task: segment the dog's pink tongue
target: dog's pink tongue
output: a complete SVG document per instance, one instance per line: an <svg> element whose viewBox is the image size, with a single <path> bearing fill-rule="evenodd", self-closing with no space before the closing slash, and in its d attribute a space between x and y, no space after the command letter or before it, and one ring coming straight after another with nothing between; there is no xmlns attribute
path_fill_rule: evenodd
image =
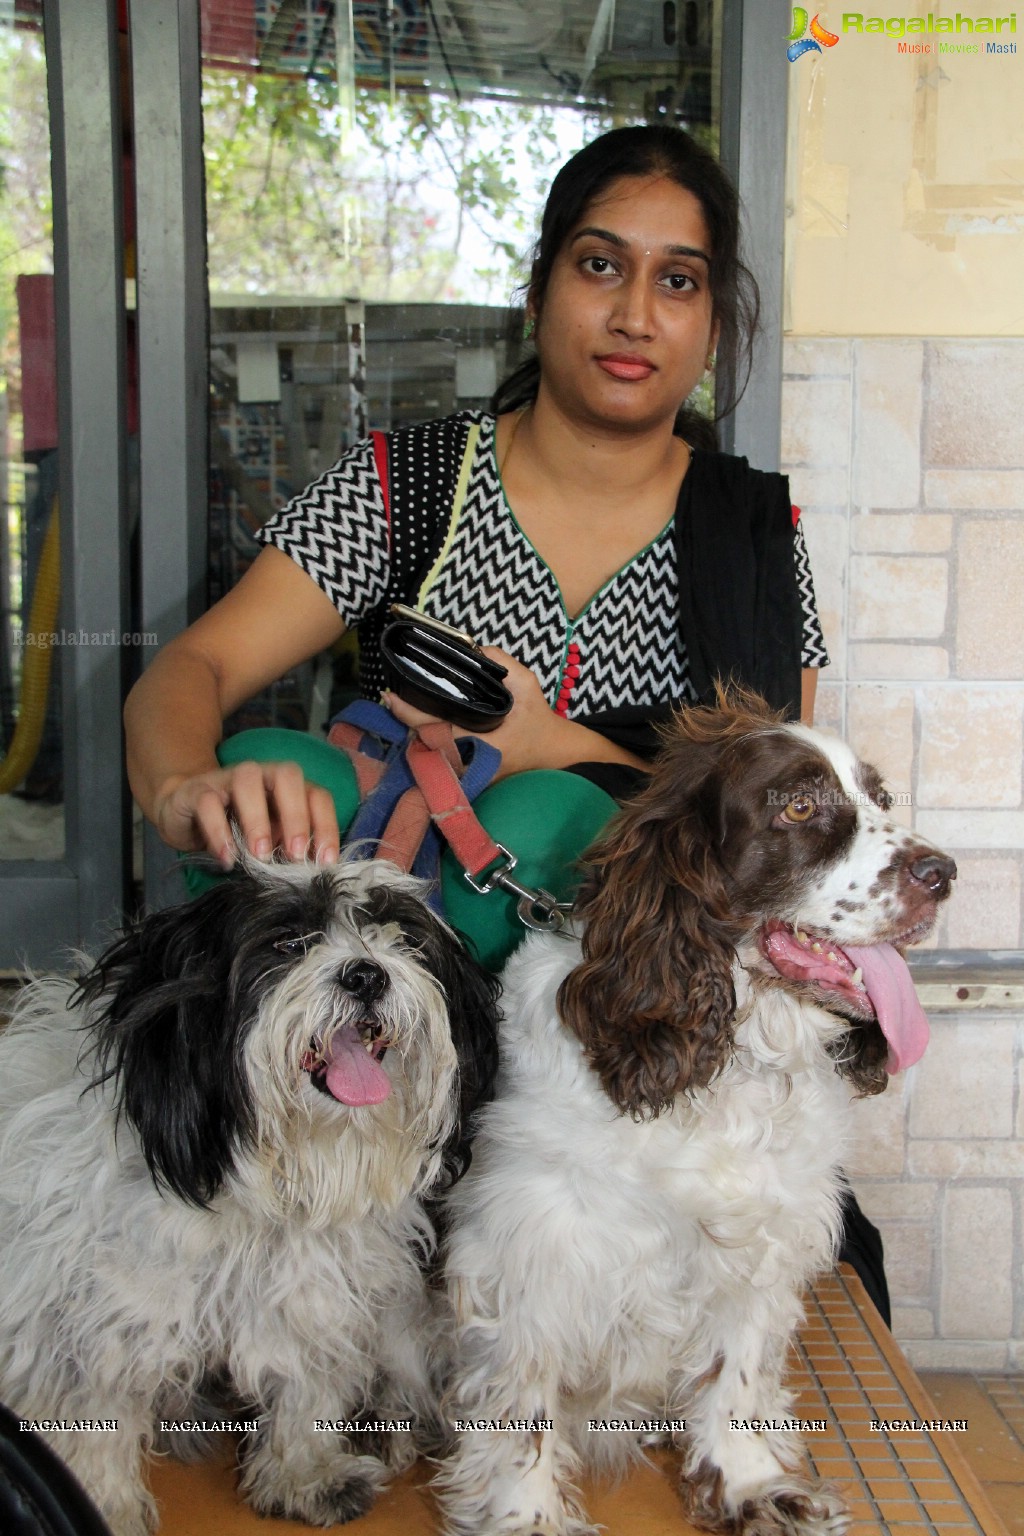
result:
<svg viewBox="0 0 1024 1536"><path fill-rule="evenodd" d="M391 1082L379 1062L367 1052L355 1025L335 1031L327 1056L325 1081L328 1090L335 1099L350 1106L357 1106L380 1103L387 1098L391 1090Z"/></svg>
<svg viewBox="0 0 1024 1536"><path fill-rule="evenodd" d="M887 1069L891 1075L908 1067L921 1058L928 1044L930 1032L928 1022L916 994L907 964L897 950L889 944L860 947L843 944L843 950L855 967L861 967L865 987L890 1048Z"/></svg>

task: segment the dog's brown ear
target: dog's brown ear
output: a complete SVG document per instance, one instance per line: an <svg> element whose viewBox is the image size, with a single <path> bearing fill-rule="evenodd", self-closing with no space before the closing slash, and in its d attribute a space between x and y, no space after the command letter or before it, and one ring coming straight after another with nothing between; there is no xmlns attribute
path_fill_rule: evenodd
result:
<svg viewBox="0 0 1024 1536"><path fill-rule="evenodd" d="M561 1018L578 1037L614 1104L637 1119L670 1108L676 1095L706 1086L731 1056L735 997L732 979L733 946L725 923L727 899L695 798L666 794L657 774L650 787L618 816L606 836L588 855L590 872L576 908L584 926L582 963L564 981L557 996Z"/></svg>

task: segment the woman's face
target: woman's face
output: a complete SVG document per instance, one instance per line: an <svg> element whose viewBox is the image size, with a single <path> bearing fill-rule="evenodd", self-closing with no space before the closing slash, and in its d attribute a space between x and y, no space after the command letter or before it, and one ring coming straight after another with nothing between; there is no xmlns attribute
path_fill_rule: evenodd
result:
<svg viewBox="0 0 1024 1536"><path fill-rule="evenodd" d="M711 251L701 205L695 196L664 176L621 178L587 208L553 264L541 312L536 317L536 345L541 367L540 401L544 397L573 418L592 426L646 428L674 421L678 409L701 378L716 338L708 273Z"/></svg>

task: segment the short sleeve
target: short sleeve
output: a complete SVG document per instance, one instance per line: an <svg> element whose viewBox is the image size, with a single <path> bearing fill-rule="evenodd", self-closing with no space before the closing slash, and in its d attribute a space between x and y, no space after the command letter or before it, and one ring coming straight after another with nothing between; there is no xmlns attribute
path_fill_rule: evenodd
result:
<svg viewBox="0 0 1024 1536"><path fill-rule="evenodd" d="M810 563L800 519L794 525L794 554L802 618L802 644L801 665L804 669L826 667L830 662L818 614Z"/></svg>
<svg viewBox="0 0 1024 1536"><path fill-rule="evenodd" d="M356 444L341 460L267 522L257 535L259 543L276 548L294 560L317 584L335 606L347 627L352 627L382 600L387 588L390 568L388 518L373 455L371 439Z"/></svg>

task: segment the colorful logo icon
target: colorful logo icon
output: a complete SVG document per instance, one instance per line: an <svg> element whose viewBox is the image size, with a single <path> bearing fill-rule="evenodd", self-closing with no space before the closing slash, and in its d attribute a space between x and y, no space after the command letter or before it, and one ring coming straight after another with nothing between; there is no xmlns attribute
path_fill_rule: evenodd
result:
<svg viewBox="0 0 1024 1536"><path fill-rule="evenodd" d="M819 52L824 48L831 48L840 41L838 35L830 33L821 24L817 13L808 25L808 12L804 7L796 6L793 9L793 25L788 41L787 56L791 64L809 51Z"/></svg>

